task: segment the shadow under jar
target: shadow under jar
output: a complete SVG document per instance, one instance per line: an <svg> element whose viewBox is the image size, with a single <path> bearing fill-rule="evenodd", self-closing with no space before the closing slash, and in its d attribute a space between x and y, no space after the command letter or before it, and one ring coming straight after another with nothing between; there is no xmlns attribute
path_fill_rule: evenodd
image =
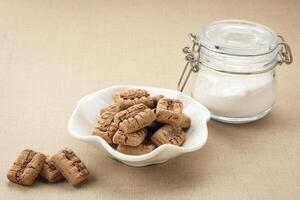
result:
<svg viewBox="0 0 300 200"><path fill-rule="evenodd" d="M276 98L276 65L284 63L288 64L292 63L292 57L290 49L281 36L277 36L272 30L263 25L252 22L237 20L225 20L211 23L204 28L199 37L192 35L190 36L193 43L192 48L186 47L184 50L188 62L179 82L178 89L182 91L189 75L191 71L198 72L191 95L210 110L212 118L216 120L228 123L244 123L257 120L268 114L271 110ZM185 82L181 88L181 82L187 66L191 67Z"/></svg>

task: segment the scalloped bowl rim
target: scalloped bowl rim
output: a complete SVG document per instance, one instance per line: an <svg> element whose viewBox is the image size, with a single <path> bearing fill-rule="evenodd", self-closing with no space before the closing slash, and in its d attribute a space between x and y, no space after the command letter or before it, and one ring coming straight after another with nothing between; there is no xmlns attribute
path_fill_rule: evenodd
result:
<svg viewBox="0 0 300 200"><path fill-rule="evenodd" d="M76 106L71 115L68 122L68 128L69 134L73 137L83 141L96 141L102 145L109 153L114 158L118 159L122 161L135 162L143 161L151 158L156 156L162 152L166 150L174 151L184 153L192 152L197 150L201 148L207 142L208 131L201 133L203 139L197 145L185 147L183 146L178 146L170 144L164 144L156 148L152 151L146 154L142 155L129 155L121 153L117 151L112 147L102 138L98 136L90 135L85 135L78 133L76 133L72 127L72 121L75 116L79 111L82 102L88 99L105 92L105 91L120 88L139 88L149 90L154 89L158 89L164 91L174 92L184 96L184 97L197 104L205 116L204 120L206 124L205 126L207 130L207 122L210 118L210 113L207 108L191 97L183 93L176 90L167 89L151 87L142 86L126 85L114 85L116 86L111 86L91 93L83 97L77 101Z"/></svg>

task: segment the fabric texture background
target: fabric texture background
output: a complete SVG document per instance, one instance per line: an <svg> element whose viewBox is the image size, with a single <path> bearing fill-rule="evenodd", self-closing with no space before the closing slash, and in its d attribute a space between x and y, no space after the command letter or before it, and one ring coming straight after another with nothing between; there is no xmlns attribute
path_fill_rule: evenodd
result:
<svg viewBox="0 0 300 200"><path fill-rule="evenodd" d="M23 200L44 199L71 200L84 199L245 199L299 199L300 193L300 86L298 56L300 52L300 1L296 0L230 0L226 1L216 0L204 1L200 0L150 1L118 1L90 0L86 1L68 0L26 0L0 0L0 163L0 200L15 199ZM180 74L185 63L181 49L190 43L187 36L189 32L198 33L205 24L219 19L242 19L254 21L267 25L279 34L283 35L291 46L295 59L292 66L281 66L277 67L278 85L278 99L271 114L257 122L244 125L229 125L216 122L211 120L208 125L209 131L208 141L205 147L199 151L181 156L164 164L140 168L129 167L107 157L96 149L70 137L66 129L68 119L78 99L82 96L114 84L132 84L175 89ZM67 183L49 184L39 179L32 187L23 187L9 182L6 178L7 171L19 153L25 148L31 148L51 155L65 146L72 148L87 165L92 175L89 181L78 188L73 188ZM189 94L193 82L190 81L185 92Z"/></svg>

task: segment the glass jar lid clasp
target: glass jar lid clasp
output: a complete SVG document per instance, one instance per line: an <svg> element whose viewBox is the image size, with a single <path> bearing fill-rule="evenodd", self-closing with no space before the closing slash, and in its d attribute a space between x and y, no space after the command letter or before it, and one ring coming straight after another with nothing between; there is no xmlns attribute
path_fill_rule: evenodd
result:
<svg viewBox="0 0 300 200"><path fill-rule="evenodd" d="M194 34L190 33L189 36L189 37L193 44L192 43L192 47L187 47L189 46L184 47L183 50L182 50L185 55L186 64L179 79L177 89L178 90L182 92L183 91L188 80L191 74L191 72L197 72L199 71L200 55L200 50L201 46L199 40L199 38ZM187 69L189 67L190 65L190 68L188 72ZM184 76L185 78L183 82L183 80Z"/></svg>
<svg viewBox="0 0 300 200"><path fill-rule="evenodd" d="M290 46L286 43L283 37L284 36L278 35L278 38L282 41L278 43L278 47L280 47L280 48L278 52L279 57L278 64L281 65L284 63L287 64L291 64L293 62L293 58Z"/></svg>

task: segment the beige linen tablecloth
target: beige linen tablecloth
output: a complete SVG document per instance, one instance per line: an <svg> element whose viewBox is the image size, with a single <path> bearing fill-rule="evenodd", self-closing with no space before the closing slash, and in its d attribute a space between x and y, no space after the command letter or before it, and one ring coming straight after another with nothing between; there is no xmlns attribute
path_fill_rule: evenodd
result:
<svg viewBox="0 0 300 200"><path fill-rule="evenodd" d="M19 199L23 200L42 199L197 199L294 199L300 199L300 72L298 57L300 50L300 0L248 0L170 1L119 1L29 0L0 0L0 105L0 200ZM198 33L205 24L211 21L232 18L251 20L265 24L285 37L294 53L295 60L292 66L278 66L278 100L271 114L257 122L244 125L228 125L213 121L208 123L209 133L208 142L204 148L196 152L181 156L164 164L141 168L129 167L107 157L89 145L76 140L69 136L66 128L68 119L77 101L81 96L114 84L131 84L170 88L175 89L184 63L181 48L190 43L186 35L190 32ZM71 147L79 155L89 168L92 175L89 181L78 188L73 188L66 182L55 184L48 184L39 180L31 187L25 187L10 183L6 178L6 173L20 151L25 148L30 148L50 154L65 146Z"/></svg>

